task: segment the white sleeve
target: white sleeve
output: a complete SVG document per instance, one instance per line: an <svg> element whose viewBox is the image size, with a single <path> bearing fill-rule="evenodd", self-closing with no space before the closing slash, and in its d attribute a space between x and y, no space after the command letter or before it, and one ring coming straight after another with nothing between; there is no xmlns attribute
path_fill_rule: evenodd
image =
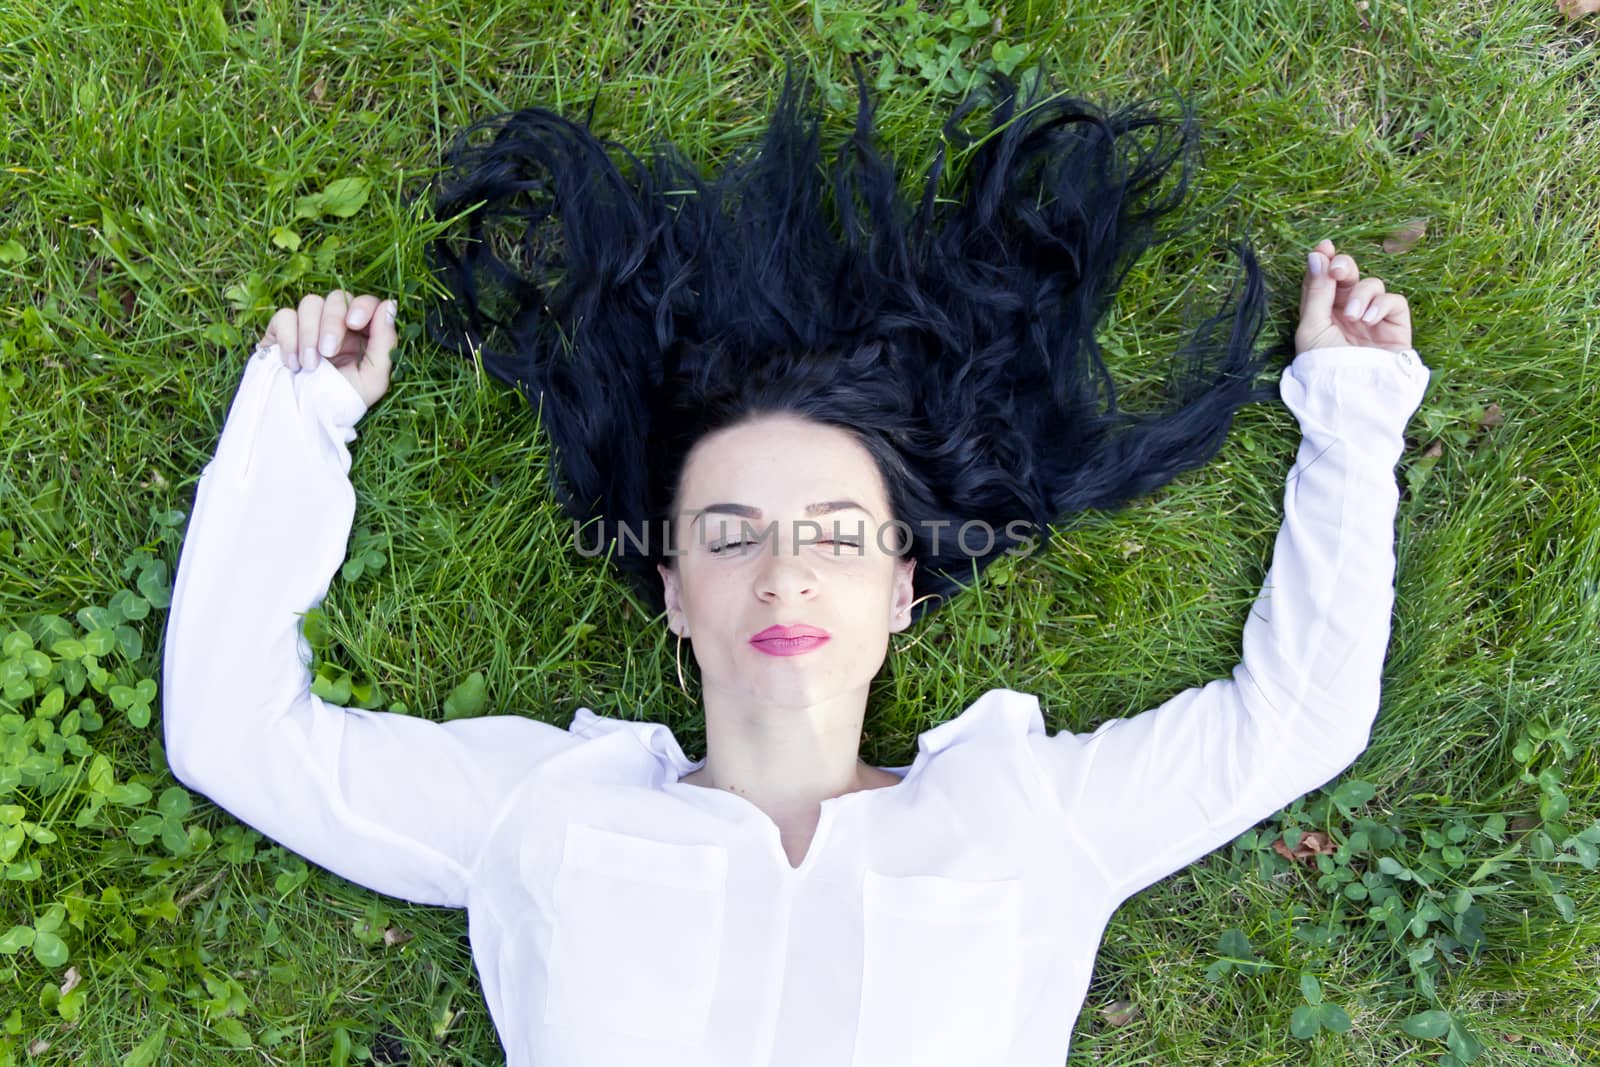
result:
<svg viewBox="0 0 1600 1067"><path fill-rule="evenodd" d="M439 723L424 719L331 705L310 692L311 649L300 628L302 614L319 604L345 555L355 507L348 446L367 407L350 383L326 360L311 372L294 372L277 359L260 354L249 361L224 425L215 456L202 471L175 578L163 650L162 712L166 757L176 778L268 836L325 868L376 891L421 903L463 907L491 818L532 766L581 739L556 727L512 714Z"/></svg>
<svg viewBox="0 0 1600 1067"><path fill-rule="evenodd" d="M1393 469L1404 448L1404 427L1420 402L1430 374L1414 354L1362 347L1339 347L1303 353L1284 371L1279 392L1299 421L1303 436L1284 493L1284 516L1265 583L1244 625L1242 660L1229 677L1184 692L1143 714L1107 721L1091 733L1033 734L1029 742L1062 804L1068 827L1124 899L1235 838L1251 825L1335 777L1365 750L1379 706L1381 673L1389 639L1394 575L1393 523L1399 497Z"/></svg>

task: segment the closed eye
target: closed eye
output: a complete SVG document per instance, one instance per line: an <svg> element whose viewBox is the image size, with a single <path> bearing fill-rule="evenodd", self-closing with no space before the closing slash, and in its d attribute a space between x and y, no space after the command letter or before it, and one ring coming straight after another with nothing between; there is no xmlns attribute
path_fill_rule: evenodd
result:
<svg viewBox="0 0 1600 1067"><path fill-rule="evenodd" d="M841 539L824 539L813 543L824 545L840 545L846 548L860 550L861 542L853 540ZM709 546L709 551L715 554L720 554L727 550L741 547L752 542L738 541Z"/></svg>

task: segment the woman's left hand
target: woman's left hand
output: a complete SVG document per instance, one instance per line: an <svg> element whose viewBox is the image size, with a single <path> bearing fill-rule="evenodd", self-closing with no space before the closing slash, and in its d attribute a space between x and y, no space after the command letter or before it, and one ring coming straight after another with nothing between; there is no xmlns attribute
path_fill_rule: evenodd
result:
<svg viewBox="0 0 1600 1067"><path fill-rule="evenodd" d="M334 290L325 297L313 293L303 297L297 308L278 308L257 346L257 351L277 347L281 361L293 371L312 371L323 358L341 372L370 409L387 392L393 365L390 354L397 342L396 302L371 295L352 296L344 290Z"/></svg>
<svg viewBox="0 0 1600 1067"><path fill-rule="evenodd" d="M1331 240L1323 240L1308 255L1308 266L1303 283L1300 322L1295 334L1295 355L1312 349L1346 345L1376 347L1398 352L1412 347L1411 315L1404 295L1386 291L1383 280L1373 277L1362 279L1352 256L1337 253Z"/></svg>

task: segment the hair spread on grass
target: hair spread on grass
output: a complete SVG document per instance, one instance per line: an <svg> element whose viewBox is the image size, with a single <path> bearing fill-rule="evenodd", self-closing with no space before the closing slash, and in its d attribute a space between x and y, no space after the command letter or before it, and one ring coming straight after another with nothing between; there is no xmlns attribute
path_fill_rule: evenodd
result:
<svg viewBox="0 0 1600 1067"><path fill-rule="evenodd" d="M659 537L642 547L619 530L659 530L670 513L688 452L702 436L760 413L791 412L851 431L879 463L895 518L911 527L915 577L919 619L997 557L1087 509L1114 510L1213 458L1240 406L1269 394L1256 380L1266 361L1255 349L1267 302L1262 275L1247 240L1238 246L1241 274L1221 306L1176 352L1163 410L1124 411L1094 335L1129 268L1144 252L1181 232L1157 227L1181 205L1197 163L1198 128L1186 104L1175 118L1146 103L1108 110L1052 90L1042 76L1024 99L1013 81L997 74L954 109L915 199L902 195L895 163L875 143L872 103L860 65L855 128L826 166L821 149L820 118L809 84L789 70L762 139L708 179L674 145L657 143L648 161L579 122L538 107L489 116L456 135L430 192L436 218L455 221L427 248L428 264L452 296L428 309L429 336L523 393L551 439L555 494L571 519L599 525L612 561L657 611L663 609L657 562L672 563ZM977 520L997 535L980 555L947 533ZM985 98L993 105L990 131L973 138L960 125ZM959 173L944 174L947 144L972 147ZM944 529L937 553L928 533Z"/></svg>

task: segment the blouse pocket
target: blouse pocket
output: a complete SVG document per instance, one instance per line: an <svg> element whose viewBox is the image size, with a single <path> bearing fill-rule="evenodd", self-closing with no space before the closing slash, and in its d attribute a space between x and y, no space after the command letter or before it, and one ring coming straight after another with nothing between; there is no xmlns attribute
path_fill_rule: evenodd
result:
<svg viewBox="0 0 1600 1067"><path fill-rule="evenodd" d="M574 823L568 825L562 860L553 887L554 917L544 1022L584 1030L618 1031L658 1041L689 1043L703 1038L716 987L725 906L726 850L719 846L669 844Z"/></svg>
<svg viewBox="0 0 1600 1067"><path fill-rule="evenodd" d="M1021 967L1021 880L970 882L935 876L890 877L868 871L865 878L862 999L851 1067L876 1067L898 1063L932 1067L966 1067L1000 1063L1012 1040Z"/></svg>

